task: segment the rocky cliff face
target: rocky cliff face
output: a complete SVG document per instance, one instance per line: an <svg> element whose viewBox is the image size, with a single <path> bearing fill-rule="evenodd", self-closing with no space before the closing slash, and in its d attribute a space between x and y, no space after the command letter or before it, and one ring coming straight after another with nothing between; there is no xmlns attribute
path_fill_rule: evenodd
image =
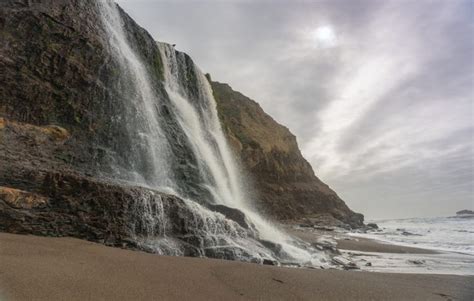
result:
<svg viewBox="0 0 474 301"><path fill-rule="evenodd" d="M126 136L126 122L115 117L128 109L120 100L122 96L116 86L121 83L118 62L114 60L107 46L95 2L91 0L48 0L36 1L0 1L0 67L2 71L0 78L0 117L35 125L57 124L65 128L73 135L66 143L71 146L66 153L59 154L70 166L92 174L117 172L110 170L110 162L127 169L129 162L127 156L128 150L124 146L133 144L130 137ZM149 64L157 90L162 89L159 79L163 76L161 58L153 39L128 16L123 14L129 37L142 56Z"/></svg>
<svg viewBox="0 0 474 301"><path fill-rule="evenodd" d="M254 227L241 211L221 205L210 205L205 207L162 192L120 181L91 174L71 165L63 155L71 152L71 144L75 139L72 133L59 126L40 126L8 120L0 117L0 231L12 233L51 236L70 236L102 243L107 245L169 255L207 257L273 264L278 252L278 247L260 239Z"/></svg>
<svg viewBox="0 0 474 301"><path fill-rule="evenodd" d="M0 2L0 123L0 231L58 236L72 236L102 242L110 245L161 251L166 254L205 256L261 262L269 258L281 258L281 248L260 238L242 212L225 206L205 203L198 204L130 183L126 171L139 168L146 179L149 165L136 151L141 146L137 137L127 134L127 125L134 120L124 119L124 112L133 119L135 107L127 104L126 99L134 95L124 94L122 71L116 58L112 55L102 27L95 0L12 0ZM361 216L353 214L334 192L316 178L298 150L295 139L287 129L278 125L253 102L224 85L213 83L221 120L232 144L256 182L261 198L258 207L281 220L296 220L324 213L355 226L361 224ZM172 130L178 128L163 82L164 67L159 47L151 36L122 11L120 12L128 42L145 64L154 93L164 101L154 104L163 114L163 122ZM173 165L176 178L189 184L189 195L202 196L205 188L196 181L200 174L185 136L174 131L164 134L175 138L169 142L175 156L169 163ZM196 93L196 74L189 56L180 54L182 79L190 93Z"/></svg>
<svg viewBox="0 0 474 301"><path fill-rule="evenodd" d="M354 227L359 227L363 225L363 216L350 210L332 189L315 176L311 166L303 157L297 145L296 137L285 127L279 124L263 111L259 104L240 93L233 90L229 85L217 82L212 82L213 89L223 127L234 150L240 157L244 167L253 179L258 195L257 202L259 209L282 221L297 221L309 223L330 223L339 224L339 221Z"/></svg>
<svg viewBox="0 0 474 301"><path fill-rule="evenodd" d="M54 0L30 1L1 1L0 4L0 140L0 231L56 236L73 236L112 245L171 255L203 256L259 262L280 257L269 248L243 213L235 209L202 201L202 205L131 183L127 171L140 170L145 179L148 175L150 163L144 161L139 152L143 149L137 136L129 135L128 126L141 116L127 99L134 96L133 89L126 86L118 60L112 54L101 20L99 8L95 0ZM172 115L172 107L163 85L164 69L159 46L150 35L119 9L120 16L126 37L139 59L145 62L147 75L155 95L163 101L155 104L157 110L163 111L163 121L171 130L177 127ZM175 165L175 176L188 183L191 191L204 190L195 179L200 171L188 168L196 165L183 135L175 131L171 143L175 156L169 163ZM196 75L190 57L180 53L187 89L196 91Z"/></svg>

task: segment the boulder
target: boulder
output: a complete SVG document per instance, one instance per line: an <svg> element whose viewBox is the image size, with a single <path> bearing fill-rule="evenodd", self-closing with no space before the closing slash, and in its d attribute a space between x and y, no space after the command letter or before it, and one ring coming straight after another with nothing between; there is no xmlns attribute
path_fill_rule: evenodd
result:
<svg viewBox="0 0 474 301"><path fill-rule="evenodd" d="M455 213L458 215L474 215L474 211L473 210L469 210L465 209L466 210L461 210Z"/></svg>
<svg viewBox="0 0 474 301"><path fill-rule="evenodd" d="M209 205L207 206L210 210L218 212L222 214L226 217L234 221L240 225L242 227L246 229L254 228L246 217L244 213L238 209L225 206L226 205L215 204L213 205Z"/></svg>
<svg viewBox="0 0 474 301"><path fill-rule="evenodd" d="M379 229L378 225L375 223L368 223L367 226L368 228L373 229Z"/></svg>

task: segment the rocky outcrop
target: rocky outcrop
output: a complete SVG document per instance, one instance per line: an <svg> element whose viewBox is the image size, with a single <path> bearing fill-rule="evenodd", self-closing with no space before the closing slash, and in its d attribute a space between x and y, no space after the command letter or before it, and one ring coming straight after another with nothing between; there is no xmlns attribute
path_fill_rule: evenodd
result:
<svg viewBox="0 0 474 301"><path fill-rule="evenodd" d="M51 236L70 236L102 243L107 245L171 255L202 256L226 259L236 259L261 263L265 260L272 260L272 253L260 241L254 227L239 210L221 205L210 205L206 208L192 201L186 201L171 195L107 178L89 175L70 165L67 159L74 136L59 126L37 126L0 118L0 231L12 233Z"/></svg>
<svg viewBox="0 0 474 301"><path fill-rule="evenodd" d="M315 176L311 166L303 157L297 145L296 137L285 127L279 124L263 111L259 104L240 93L233 90L229 85L211 81L221 121L230 143L234 151L240 158L244 168L253 179L258 195L257 202L259 209L282 221L303 221L310 224L329 224L338 225L347 224L353 227L359 227L363 225L363 216L350 210L332 189Z"/></svg>
<svg viewBox="0 0 474 301"><path fill-rule="evenodd" d="M43 183L35 192L31 192L9 187L0 186L0 231L12 233L48 236L71 236L101 243L112 246L162 253L170 255L201 256L228 259L236 259L259 262L260 259L230 244L222 246L210 240L205 228L208 227L206 217L200 216L182 200L176 197L140 187L108 182L73 174L47 173L43 174L32 170L28 170L29 177L21 179L26 183L32 181L31 188L38 183ZM221 222L223 227L234 228L237 235L248 240L251 232L239 227L237 223L220 215L214 215L216 225ZM150 220L142 216L144 206L148 206ZM160 248L155 247L161 243ZM161 242L156 238L160 237Z"/></svg>
<svg viewBox="0 0 474 301"><path fill-rule="evenodd" d="M465 209L466 210L461 210L455 213L458 215L474 215L474 211L473 210L469 210Z"/></svg>

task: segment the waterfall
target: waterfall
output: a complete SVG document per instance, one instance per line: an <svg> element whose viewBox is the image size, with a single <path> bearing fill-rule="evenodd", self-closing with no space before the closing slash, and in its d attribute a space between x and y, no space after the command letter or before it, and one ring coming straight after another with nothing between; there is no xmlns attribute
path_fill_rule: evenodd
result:
<svg viewBox="0 0 474 301"><path fill-rule="evenodd" d="M132 141L129 153L133 155L130 161L132 167L126 179L152 187L157 187L167 191L176 189L173 179L173 174L167 160L170 150L159 117L158 98L143 63L127 41L120 14L114 1L98 1L103 23L114 58L118 60L121 70L123 81L122 89L128 101L128 107L133 110L130 114L133 118L134 122L127 121L127 131Z"/></svg>
<svg viewBox="0 0 474 301"><path fill-rule="evenodd" d="M164 76L159 82L153 79L142 58L129 42L121 14L114 2L110 0L100 1L98 5L110 51L120 67L122 85L120 87L126 106L135 108L124 114L124 118L128 125L127 130L133 144L130 148L131 169L126 177L130 181L176 195L185 201L192 216L185 223L191 223L190 230L199 240L199 254L203 256L219 256L228 251L219 251L219 248L232 248L234 256L245 258L263 258L288 257L285 259L305 262L317 260L317 265L321 264L318 257L313 253L295 245L295 241L257 214L251 205L250 197L246 193L239 170L222 131L211 87L206 78L186 54L176 51L173 46L163 43L155 43L161 57ZM181 243L172 237L172 230L166 214L167 210L162 204L155 205L147 203L151 200L147 198L138 209L143 220L141 228L148 229L146 241L153 241L158 253L175 254L183 254L177 251L165 251L172 249L179 249ZM206 207L221 205L242 211L251 226L245 229L235 222L225 218L223 214L212 211ZM278 255L264 247L262 242L279 247ZM187 162L177 162L177 153L186 154ZM155 231L157 224L162 223L162 230Z"/></svg>
<svg viewBox="0 0 474 301"><path fill-rule="evenodd" d="M159 48L164 62L165 88L175 110L179 124L190 143L194 156L198 158L199 169L203 184L212 196L214 203L218 203L233 207L240 208L244 206L245 198L242 192L242 185L237 170L221 128L217 113L216 106L210 85L204 75L194 64L187 66L184 53L177 52L171 44L159 43ZM183 77L179 74L188 68L192 68L191 72L195 75L196 89L195 95L190 95L186 81L179 80Z"/></svg>

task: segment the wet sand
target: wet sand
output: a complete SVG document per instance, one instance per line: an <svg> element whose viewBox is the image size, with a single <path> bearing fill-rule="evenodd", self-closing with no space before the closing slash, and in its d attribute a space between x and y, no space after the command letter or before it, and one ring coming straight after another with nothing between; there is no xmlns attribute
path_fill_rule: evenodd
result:
<svg viewBox="0 0 474 301"><path fill-rule="evenodd" d="M366 252L395 253L425 254L438 254L439 252L427 249L403 246L385 243L367 238L357 237L353 237L343 233L324 231L306 228L302 228L296 229L291 226L286 226L285 231L310 243L316 243L318 239L324 236L330 237L336 241L336 245L338 249L347 250Z"/></svg>
<svg viewBox="0 0 474 301"><path fill-rule="evenodd" d="M358 238L350 237L345 237L337 240L337 248L345 250L349 250L367 252L393 253L399 253L422 254L438 254L439 252L432 250L410 247L382 243L371 239L356 237Z"/></svg>
<svg viewBox="0 0 474 301"><path fill-rule="evenodd" d="M108 247L98 244L71 238L50 238L0 233L0 300L152 300L256 300L435 300L471 300L474 296L474 277L437 275L397 274L390 274L350 271L285 268L219 260L162 256Z"/></svg>

